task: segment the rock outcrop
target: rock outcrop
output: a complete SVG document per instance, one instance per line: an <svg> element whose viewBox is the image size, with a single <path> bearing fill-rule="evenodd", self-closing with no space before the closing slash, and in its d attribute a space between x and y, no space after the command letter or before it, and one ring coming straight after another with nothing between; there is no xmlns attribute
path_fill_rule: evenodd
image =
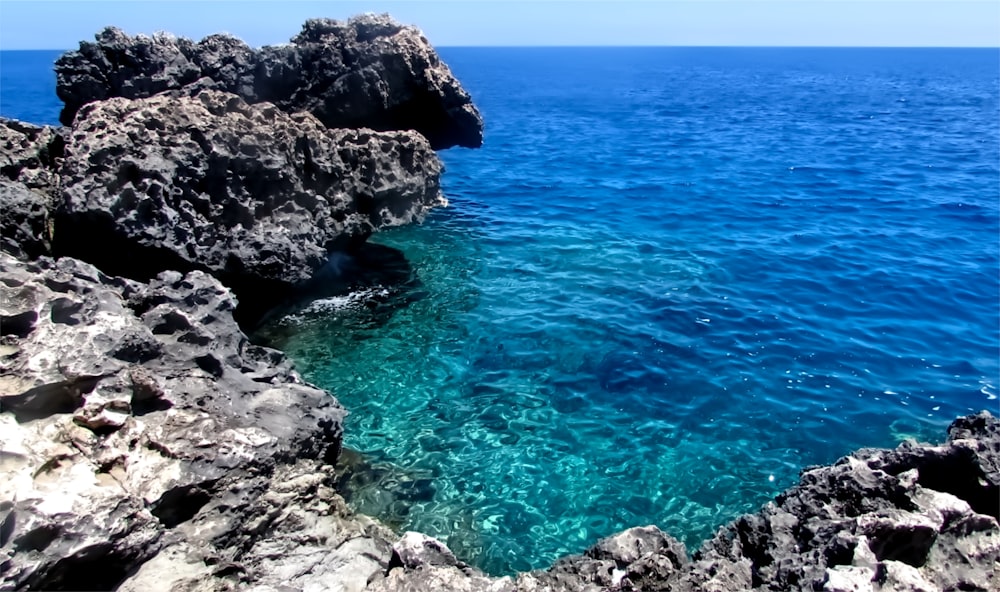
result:
<svg viewBox="0 0 1000 592"><path fill-rule="evenodd" d="M57 92L66 105L59 119L69 126L84 104L114 97L143 98L166 91L212 89L233 93L250 103L269 102L288 112L308 111L329 128L371 128L377 130L416 130L425 136L435 150L454 146L479 147L482 143L482 120L469 96L418 29L400 24L385 15L363 15L344 22L327 19L308 20L290 44L253 49L238 39L224 35L213 35L197 42L164 34L131 37L112 27L98 34L94 43L82 42L78 51L67 53L56 62Z"/></svg>
<svg viewBox="0 0 1000 592"><path fill-rule="evenodd" d="M388 531L369 520L350 517L342 501L329 487L340 446L343 410L329 394L302 382L282 353L250 344L233 319L234 298L217 280L201 272L166 272L147 284L107 276L88 264L69 258L24 263L0 253L0 410L0 442L5 478L1 483L0 589L110 589L143 562L186 562L194 573L219 576L221 590L245 580L280 582L281 566L301 570L306 550L313 546L312 559L335 558L322 569L331 572L348 565L355 566L343 577L356 578L361 567L379 573L388 557Z"/></svg>
<svg viewBox="0 0 1000 592"><path fill-rule="evenodd" d="M164 270L205 270L236 290L244 304L265 293L274 301L290 288L307 281L328 263L330 252L357 247L376 229L419 221L430 208L444 203L439 187L440 161L421 135L414 132L376 132L369 130L327 129L308 113L287 114L268 103L249 105L233 94L202 90L192 97L159 95L144 99L115 98L88 104L78 114L68 138L61 173L62 202L56 213L55 252L81 258L112 274L144 280Z"/></svg>
<svg viewBox="0 0 1000 592"><path fill-rule="evenodd" d="M561 560L548 570L521 574L514 578L488 578L456 561L447 549L437 541L414 544L415 535L408 535L395 546L388 576L372 587L380 592L441 589L475 592L550 591L664 591L681 592L757 590L892 591L998 590L1000 579L1000 421L986 412L954 421L946 444L938 446L905 443L894 450L864 449L843 458L833 465L804 469L799 483L755 514L745 516L724 527L689 560L682 545L655 527L634 528L602 541L582 555Z"/></svg>
<svg viewBox="0 0 1000 592"><path fill-rule="evenodd" d="M24 258L34 258L51 253L51 239L50 216L57 201L60 185L58 170L61 165L65 142L64 131L50 127L41 127L0 117L0 250Z"/></svg>
<svg viewBox="0 0 1000 592"><path fill-rule="evenodd" d="M0 590L38 589L209 590L362 589L386 572L394 534L373 519L351 513L333 487L344 411L330 394L302 382L282 353L251 344L236 322L234 289L261 306L275 303L291 286L311 288L356 267L387 264L377 277L407 276L396 255L362 246L376 229L419 220L428 209L444 202L439 189L440 163L427 140L470 143L482 126L465 93L416 30L383 18L365 17L347 23L309 21L294 50L271 48L268 59L227 36L212 36L197 46L198 79L187 85L188 66L172 52L193 43L161 36L152 41L106 30L97 46L62 59L83 69L73 74L72 128L56 129L0 120L0 453L5 479L0 485ZM380 106L366 107L375 92L384 92ZM313 72L293 85L287 73ZM308 93L331 85L320 102ZM338 119L330 115L338 103L347 106ZM253 93L282 101L283 109Z"/></svg>

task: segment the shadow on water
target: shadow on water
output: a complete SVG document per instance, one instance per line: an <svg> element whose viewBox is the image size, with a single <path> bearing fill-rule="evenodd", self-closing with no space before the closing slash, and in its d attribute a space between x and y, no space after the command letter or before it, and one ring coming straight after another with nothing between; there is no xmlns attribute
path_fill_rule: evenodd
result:
<svg viewBox="0 0 1000 592"><path fill-rule="evenodd" d="M406 530L412 521L411 513L437 513L440 520L447 522L445 530L456 532L448 541L457 556L467 559L481 554L485 542L480 534L473 507L457 508L451 506L445 514L435 510L438 506L435 501L439 494L438 480L443 476L438 468L403 467L371 454L344 447L336 465L336 489L354 511L371 516L376 516L385 524L398 533Z"/></svg>
<svg viewBox="0 0 1000 592"><path fill-rule="evenodd" d="M369 515L378 516L396 530L403 528L411 507L415 503L432 501L436 492L434 484L435 470L406 469L364 453L345 447L336 465L336 480L337 490L356 511Z"/></svg>
<svg viewBox="0 0 1000 592"><path fill-rule="evenodd" d="M249 300L245 306L241 298L241 323L255 342L276 348L298 329L293 324L282 323L282 319L299 316L328 315L333 308L349 308L352 314L362 316L354 321L360 326L379 327L389 320L394 311L424 297L420 281L403 252L387 246L366 242L361 247L348 251L336 251L331 253L326 264L315 273L313 277L286 294L276 303L261 299Z"/></svg>

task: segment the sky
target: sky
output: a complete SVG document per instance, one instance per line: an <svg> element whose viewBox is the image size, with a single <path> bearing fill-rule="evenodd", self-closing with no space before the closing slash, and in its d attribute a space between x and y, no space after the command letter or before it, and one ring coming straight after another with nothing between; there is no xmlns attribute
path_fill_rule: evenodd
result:
<svg viewBox="0 0 1000 592"><path fill-rule="evenodd" d="M959 46L1000 47L1000 0L588 0L509 1L489 0L293 1L263 0L0 0L0 49L76 49L80 40L89 40L104 27L112 24L131 34L165 31L197 40L209 34L226 31L254 46L287 42L307 18L326 17L342 19L361 12L389 12L399 21L420 27L435 46L641 45L708 46Z"/></svg>

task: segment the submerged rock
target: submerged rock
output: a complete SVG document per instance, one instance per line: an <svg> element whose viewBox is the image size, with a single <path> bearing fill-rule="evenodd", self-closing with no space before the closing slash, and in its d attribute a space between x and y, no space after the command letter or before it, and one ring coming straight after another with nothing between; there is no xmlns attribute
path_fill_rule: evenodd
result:
<svg viewBox="0 0 1000 592"><path fill-rule="evenodd" d="M220 278L246 302L265 295L279 300L282 291L306 281L327 264L330 252L362 243L376 229L419 221L429 209L443 203L439 185L440 162L423 137L414 132L382 132L325 128L311 114L287 114L268 103L249 105L234 94L203 90L192 97L163 95L133 100L118 98L88 104L78 115L68 139L62 173L62 202L56 218L55 251L90 261L107 273L145 280L164 270L204 270Z"/></svg>
<svg viewBox="0 0 1000 592"><path fill-rule="evenodd" d="M466 564L438 541L415 532L397 538L378 521L351 513L337 490L333 466L340 452L343 410L329 394L302 381L281 352L252 345L234 321L235 291L247 300L274 303L291 287L317 281L368 261L359 248L343 258L331 254L358 244L377 228L414 221L442 200L437 180L441 166L431 148L482 144L482 122L470 99L419 32L385 17L363 16L345 22L312 19L289 45L254 50L232 37L215 34L197 43L164 35L131 37L112 27L58 60L57 71L68 132L0 120L0 463L0 589L227 590L545 590L997 590L1000 584L1000 422L986 413L955 421L943 446L905 444L894 450L863 449L829 466L803 470L800 483L760 510L723 527L690 558L681 544L654 526L628 529L544 570L495 579ZM423 497L430 483L413 487Z"/></svg>
<svg viewBox="0 0 1000 592"><path fill-rule="evenodd" d="M514 578L488 578L474 571L460 569L448 561L402 560L417 553L397 551L389 573L375 588L381 592L427 589L449 589L479 591L669 590L674 592L758 590L896 591L997 590L1000 578L1000 421L986 412L954 421L947 442L940 446L906 443L893 450L863 449L831 465L803 470L800 483L754 514L745 516L722 528L689 561L682 544L653 527L634 528L599 542L582 556L564 558L547 570L521 574ZM434 557L450 557L446 547L424 543ZM410 550L414 545L405 540L396 546Z"/></svg>
<svg viewBox="0 0 1000 592"><path fill-rule="evenodd" d="M79 50L65 54L56 62L57 94L66 103L59 119L70 126L83 104L114 97L143 98L165 91L185 89L214 89L235 94L251 103L267 101L288 112L308 111L329 128L370 128L378 130L416 130L425 136L435 150L454 146L479 147L482 143L482 120L470 97L418 29L397 23L387 15L361 15L344 22L328 19L310 19L290 44L253 49L230 35L213 35L197 42L164 34L131 36L111 27L97 34L94 42L81 42Z"/></svg>

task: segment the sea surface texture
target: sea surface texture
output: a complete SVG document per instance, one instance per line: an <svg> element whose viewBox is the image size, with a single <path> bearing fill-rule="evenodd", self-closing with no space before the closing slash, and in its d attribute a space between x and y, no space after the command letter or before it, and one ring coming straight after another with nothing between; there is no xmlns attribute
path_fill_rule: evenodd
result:
<svg viewBox="0 0 1000 592"><path fill-rule="evenodd" d="M264 328L256 337L288 352L308 379L332 391L350 411L345 440L367 467L351 477L351 502L402 529L419 530L442 538L464 559L494 574L539 567L625 527L655 523L694 547L724 522L755 509L796 480L801 467L830 462L859 446L893 446L905 438L936 439L954 416L983 409L998 412L1000 125L997 51L932 49L442 48L441 53L482 110L487 127L483 149L443 151L447 169L442 183L451 204L422 224L379 234L371 240L403 251L413 266L413 281L319 301ZM29 55L4 52L0 112L42 123L55 123L59 105L51 89L41 105L31 85L52 84L50 71L11 67Z"/></svg>

